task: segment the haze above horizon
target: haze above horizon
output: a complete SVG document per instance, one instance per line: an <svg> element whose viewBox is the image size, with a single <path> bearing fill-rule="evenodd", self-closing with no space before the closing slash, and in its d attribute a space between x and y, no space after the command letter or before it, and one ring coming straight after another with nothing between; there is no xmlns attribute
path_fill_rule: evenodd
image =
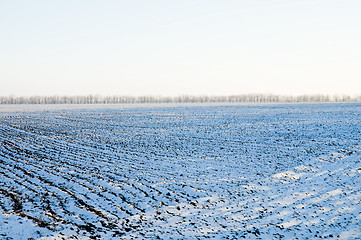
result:
<svg viewBox="0 0 361 240"><path fill-rule="evenodd" d="M282 0L230 1L200 0L168 1L163 0L155 1L136 0L132 1L107 1L81 0L75 1L15 0L0 2L0 96L67 95L153 95L174 96L187 94L192 95L228 95L254 93L266 93L286 95L317 94L361 94L361 1L322 0L288 1Z"/></svg>

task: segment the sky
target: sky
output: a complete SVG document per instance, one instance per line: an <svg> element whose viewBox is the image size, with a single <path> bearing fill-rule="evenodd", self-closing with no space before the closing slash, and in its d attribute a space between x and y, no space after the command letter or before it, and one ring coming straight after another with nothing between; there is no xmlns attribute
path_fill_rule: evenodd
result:
<svg viewBox="0 0 361 240"><path fill-rule="evenodd" d="M361 1L357 0L208 0L134 0L130 1L116 0L99 1L91 0L64 0L60 1L34 0L0 0L0 96L67 95L160 95L164 96L193 95L228 95L252 93L265 93L294 95L309 94L361 94Z"/></svg>

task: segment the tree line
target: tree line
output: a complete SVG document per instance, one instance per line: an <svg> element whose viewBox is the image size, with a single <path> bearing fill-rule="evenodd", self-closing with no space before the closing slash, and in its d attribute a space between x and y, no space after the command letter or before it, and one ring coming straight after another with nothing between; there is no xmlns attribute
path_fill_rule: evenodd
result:
<svg viewBox="0 0 361 240"><path fill-rule="evenodd" d="M96 95L78 96L42 96L20 97L9 96L5 97L0 97L0 104L108 104L131 103L273 103L312 102L361 102L361 95L356 96L344 95L323 95L319 94L315 95L302 95L298 96L266 94L240 94L242 95L218 96L205 96L185 95L173 97L159 96L100 96Z"/></svg>

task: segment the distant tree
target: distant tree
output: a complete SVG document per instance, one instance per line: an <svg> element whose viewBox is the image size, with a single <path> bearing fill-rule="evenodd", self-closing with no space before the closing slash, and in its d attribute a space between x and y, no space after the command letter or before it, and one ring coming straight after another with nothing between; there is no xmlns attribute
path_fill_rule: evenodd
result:
<svg viewBox="0 0 361 240"><path fill-rule="evenodd" d="M133 103L208 103L220 102L229 103L265 103L278 102L282 103L295 102L361 102L361 95L354 96L344 95L333 95L333 96L317 94L313 95L303 95L297 96L265 94L244 94L240 95L218 96L210 96L204 95L200 96L184 95L173 97L151 96L153 95L141 96L137 97L131 96L107 96L103 97L95 95L79 96L42 96L20 97L9 96L7 97L0 97L0 104L97 104L102 103L106 104Z"/></svg>

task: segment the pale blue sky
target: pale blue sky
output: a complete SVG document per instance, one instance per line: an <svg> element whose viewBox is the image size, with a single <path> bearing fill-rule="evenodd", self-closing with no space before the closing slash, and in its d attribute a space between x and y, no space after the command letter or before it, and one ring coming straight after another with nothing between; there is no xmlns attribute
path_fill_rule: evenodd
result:
<svg viewBox="0 0 361 240"><path fill-rule="evenodd" d="M78 0L38 1L0 0L0 95L84 95L89 94L114 95L158 95L171 96L185 94L197 94L220 95L251 93L300 94L361 94L361 1L357 0L240 0L218 1L213 0L152 1L140 0L128 1L112 0L102 1Z"/></svg>

